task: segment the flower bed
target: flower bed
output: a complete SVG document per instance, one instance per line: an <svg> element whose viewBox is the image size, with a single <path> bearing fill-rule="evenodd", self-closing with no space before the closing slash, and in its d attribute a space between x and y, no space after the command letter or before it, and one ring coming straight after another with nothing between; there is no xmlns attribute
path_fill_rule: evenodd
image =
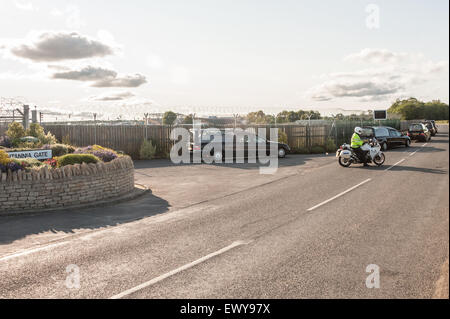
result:
<svg viewBox="0 0 450 319"><path fill-rule="evenodd" d="M0 139L0 214L28 210L34 210L58 208L90 203L116 197L129 193L134 190L134 166L130 157L118 153L113 150L96 145L80 148L65 144L59 144L51 133L44 134L43 128L34 123L26 132L19 123L11 123L6 136ZM51 150L53 158L42 160L27 158L20 159L10 158L6 152L35 151L38 150ZM30 157L32 153L45 158L41 153L49 153L50 152L30 152ZM17 152L14 157L18 157Z"/></svg>
<svg viewBox="0 0 450 319"><path fill-rule="evenodd" d="M128 194L134 190L134 166L130 157L124 156L107 163L99 162L98 163L69 165L52 169L45 165L40 168L28 171L18 170L0 173L0 213L12 213L24 211L38 211L44 209L62 208L79 205L92 203Z"/></svg>

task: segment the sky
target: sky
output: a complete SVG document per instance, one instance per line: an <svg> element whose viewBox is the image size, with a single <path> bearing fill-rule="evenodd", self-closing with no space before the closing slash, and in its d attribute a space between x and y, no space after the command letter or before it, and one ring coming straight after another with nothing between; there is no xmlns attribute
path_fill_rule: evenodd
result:
<svg viewBox="0 0 450 319"><path fill-rule="evenodd" d="M260 109L272 115L283 110L314 109L327 115L354 110L386 109L397 99L413 96L423 100L439 99L449 103L449 1L401 0L390 1L324 0L320 1L298 0L216 0L118 1L96 0L0 0L0 97L18 99L39 108L74 115L97 113L102 119L125 118L142 118L144 113L158 113L170 110L185 114L220 115L243 114Z"/></svg>

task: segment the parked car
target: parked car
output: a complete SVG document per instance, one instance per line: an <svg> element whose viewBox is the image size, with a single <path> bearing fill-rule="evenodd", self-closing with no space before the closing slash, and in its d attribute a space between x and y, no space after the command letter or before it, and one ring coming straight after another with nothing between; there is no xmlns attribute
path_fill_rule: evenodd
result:
<svg viewBox="0 0 450 319"><path fill-rule="evenodd" d="M276 145L278 158L284 158L290 151L290 147L286 144L267 140L264 138L251 133L241 134L235 134L232 132L226 132L222 130L217 130L213 131L206 129L201 131L201 143L191 143L190 148L191 153L199 152L203 152L204 147L209 144L214 145L214 136L219 134L222 135L222 149L220 152L212 147L210 155L214 157L217 162L223 160L226 154L226 150L232 150L233 158L237 158L237 155L243 154L245 158L248 158L250 153L255 152L257 155L259 150L265 148L266 150L266 154L269 155L271 145Z"/></svg>
<svg viewBox="0 0 450 319"><path fill-rule="evenodd" d="M401 146L409 147L411 143L411 140L409 136L403 134L395 128L383 126L376 126L374 127L366 127L369 133L365 133L369 136L366 137L375 137L381 146L383 151L387 151L390 148Z"/></svg>
<svg viewBox="0 0 450 319"><path fill-rule="evenodd" d="M432 123L435 129L437 135L438 131L438 128L435 121L433 120L429 121Z"/></svg>
<svg viewBox="0 0 450 319"><path fill-rule="evenodd" d="M431 136L435 136L437 133L437 129L433 123L434 122L429 121L425 121L421 123L424 124L430 132Z"/></svg>
<svg viewBox="0 0 450 319"><path fill-rule="evenodd" d="M431 140L431 133L425 125L421 123L416 123L409 126L408 135L411 139L412 140L416 140L426 142Z"/></svg>

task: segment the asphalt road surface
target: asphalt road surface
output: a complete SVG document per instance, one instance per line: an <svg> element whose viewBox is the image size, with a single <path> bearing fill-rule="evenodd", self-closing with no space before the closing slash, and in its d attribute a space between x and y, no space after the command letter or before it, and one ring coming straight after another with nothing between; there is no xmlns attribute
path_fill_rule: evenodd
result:
<svg viewBox="0 0 450 319"><path fill-rule="evenodd" d="M427 298L448 296L449 208L449 148L448 126L429 143L414 143L411 148L399 148L386 153L387 160L384 166L364 168L358 165L346 169L339 166L334 156L290 156L280 162L280 168L275 175L260 175L256 165L244 164L175 166L164 161L136 162L136 182L149 185L153 193L133 201L112 206L79 210L0 218L0 298ZM380 288L367 289L368 265L376 265L379 270Z"/></svg>

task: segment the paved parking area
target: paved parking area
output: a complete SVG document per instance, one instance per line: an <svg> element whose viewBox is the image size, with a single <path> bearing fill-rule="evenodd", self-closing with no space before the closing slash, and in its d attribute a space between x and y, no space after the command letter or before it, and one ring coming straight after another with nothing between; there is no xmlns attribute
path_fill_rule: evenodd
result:
<svg viewBox="0 0 450 319"><path fill-rule="evenodd" d="M327 155L300 155L292 154L283 159L279 159L279 167L276 173L272 175L264 175L260 173L259 164L244 163L240 164L193 164L175 165L168 160L135 161L135 178L137 183L150 187L154 195L165 199L171 207L179 208L189 206L201 202L230 195L240 191L257 187L295 174L304 175L318 168L335 162L334 153Z"/></svg>

